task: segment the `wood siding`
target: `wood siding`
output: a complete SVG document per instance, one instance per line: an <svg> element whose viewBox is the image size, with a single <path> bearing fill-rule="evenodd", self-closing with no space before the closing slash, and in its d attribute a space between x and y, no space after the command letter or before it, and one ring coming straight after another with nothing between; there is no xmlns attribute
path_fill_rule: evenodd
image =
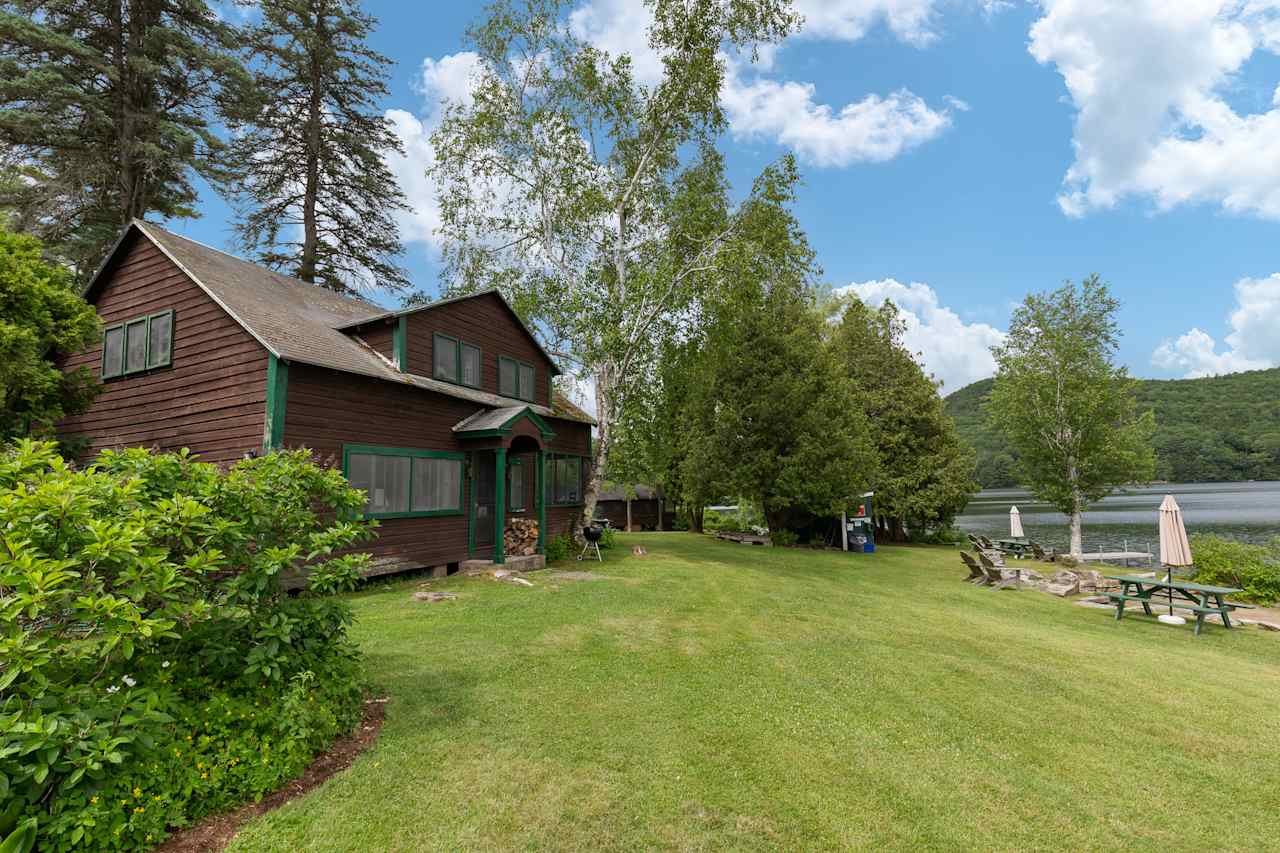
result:
<svg viewBox="0 0 1280 853"><path fill-rule="evenodd" d="M532 365L534 369L534 403L549 407L548 384L551 365L521 325L496 295L490 294L450 303L408 315L407 320L408 371L419 375L434 377L433 342L435 333L444 334L481 349L481 391L498 394L498 359L505 356Z"/></svg>
<svg viewBox="0 0 1280 853"><path fill-rule="evenodd" d="M394 361L394 336L397 322L394 318L388 321L380 321L354 330L354 334L361 339L379 353L389 360Z"/></svg>
<svg viewBox="0 0 1280 853"><path fill-rule="evenodd" d="M186 447L208 462L227 462L241 458L248 450L261 448L264 430L267 351L148 240L135 235L116 265L90 296L105 326L170 309L174 310L172 365L105 381L98 397L86 412L63 420L56 428L62 438L87 440L86 458L104 449L133 446L175 450ZM102 341L92 349L59 359L60 366L67 370L87 366L96 378L101 373Z"/></svg>
<svg viewBox="0 0 1280 853"><path fill-rule="evenodd" d="M394 382L381 381L302 364L290 365L284 437L286 447L308 447L326 464L341 466L343 444L363 444L427 450L465 451L469 449L454 436L452 426L482 408L477 404ZM458 516L381 519L378 538L366 548L377 557L398 560L406 567L442 565L467 559L469 511ZM589 425L549 418L548 422L556 433L547 451L579 452L591 442ZM547 508L549 534L553 536L568 530L579 508ZM466 484L463 507L470 508L470 483Z"/></svg>

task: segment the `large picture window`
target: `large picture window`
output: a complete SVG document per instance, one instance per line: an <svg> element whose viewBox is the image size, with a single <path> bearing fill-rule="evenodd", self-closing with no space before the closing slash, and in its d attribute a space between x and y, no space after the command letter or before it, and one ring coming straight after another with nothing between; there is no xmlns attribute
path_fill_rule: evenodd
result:
<svg viewBox="0 0 1280 853"><path fill-rule="evenodd" d="M129 320L106 328L103 334L103 351L101 374L103 379L142 372L154 368L168 366L172 361L174 313L170 310Z"/></svg>
<svg viewBox="0 0 1280 853"><path fill-rule="evenodd" d="M499 362L499 395L524 400L532 402L535 377L533 366L507 357L500 357Z"/></svg>
<svg viewBox="0 0 1280 853"><path fill-rule="evenodd" d="M549 454L546 461L547 501L549 505L581 505L583 490L582 483L585 467L582 457L574 455Z"/></svg>
<svg viewBox="0 0 1280 853"><path fill-rule="evenodd" d="M366 515L372 517L411 517L461 514L463 503L463 455L459 453L353 445L344 447L344 473L352 487L365 491L367 496Z"/></svg>

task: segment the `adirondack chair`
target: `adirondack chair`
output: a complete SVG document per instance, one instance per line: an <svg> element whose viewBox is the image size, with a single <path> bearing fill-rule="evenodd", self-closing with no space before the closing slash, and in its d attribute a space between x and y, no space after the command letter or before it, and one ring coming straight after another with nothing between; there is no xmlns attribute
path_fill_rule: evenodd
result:
<svg viewBox="0 0 1280 853"><path fill-rule="evenodd" d="M1043 562L1050 562L1054 559L1046 552L1042 546L1037 543L1031 542L1030 546L1034 559Z"/></svg>
<svg viewBox="0 0 1280 853"><path fill-rule="evenodd" d="M976 559L967 552L961 551L960 556L969 571L969 576L963 580L973 583L985 584L987 580L986 576L982 568Z"/></svg>
<svg viewBox="0 0 1280 853"><path fill-rule="evenodd" d="M984 553L979 552L979 561L987 579L987 584L993 588L1009 588L1013 585L1013 581L1006 581L1003 577L1001 570L991 558Z"/></svg>
<svg viewBox="0 0 1280 853"><path fill-rule="evenodd" d="M998 549L994 542L989 538L985 536L978 536L979 543L983 551L997 551Z"/></svg>

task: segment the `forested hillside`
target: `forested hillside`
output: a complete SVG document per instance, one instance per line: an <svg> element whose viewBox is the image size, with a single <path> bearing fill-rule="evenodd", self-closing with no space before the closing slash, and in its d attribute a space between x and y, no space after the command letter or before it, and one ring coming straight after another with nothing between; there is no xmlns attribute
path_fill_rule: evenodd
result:
<svg viewBox="0 0 1280 853"><path fill-rule="evenodd" d="M1180 482L1280 479L1280 368L1198 379L1180 380L1141 380L1138 392L1139 410L1153 409L1156 417L1157 479ZM992 386L991 378L968 385L945 398L947 410L955 419L960 435L977 449L978 461L977 478L986 488L1016 485L1015 460L998 435L987 427L980 403Z"/></svg>

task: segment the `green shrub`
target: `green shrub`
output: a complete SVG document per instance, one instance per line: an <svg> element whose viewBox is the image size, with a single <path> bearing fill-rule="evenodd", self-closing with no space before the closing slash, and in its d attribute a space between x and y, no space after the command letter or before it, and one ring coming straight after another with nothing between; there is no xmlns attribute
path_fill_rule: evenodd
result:
<svg viewBox="0 0 1280 853"><path fill-rule="evenodd" d="M1274 540L1267 546L1244 543L1213 535L1199 534L1191 537L1190 542L1198 582L1214 585L1237 587L1245 591L1237 596L1244 600L1268 605L1280 599L1280 540Z"/></svg>
<svg viewBox="0 0 1280 853"><path fill-rule="evenodd" d="M305 452L274 453L222 470L183 453L108 452L86 470L72 470L48 444L25 441L0 455L0 763L0 800L20 805L0 818L0 839L34 820L39 850L138 849L158 842L171 827L268 792L301 770L314 753L360 717L362 676L357 652L345 634L352 615L345 603L324 594L354 586L367 554L336 554L368 535L369 524L352 520L365 501L337 472L314 465ZM306 565L310 571L303 594L290 598L282 588L281 577Z"/></svg>
<svg viewBox="0 0 1280 853"><path fill-rule="evenodd" d="M567 559L573 553L573 542L569 534L562 534L546 541L544 547L546 562L551 563Z"/></svg>
<svg viewBox="0 0 1280 853"><path fill-rule="evenodd" d="M616 543L616 531L611 527L603 527L602 534L599 544L602 549L609 549L615 547Z"/></svg>
<svg viewBox="0 0 1280 853"><path fill-rule="evenodd" d="M770 531L770 541L775 546L792 546L796 544L798 540L798 536L794 531L787 529L782 529L774 531Z"/></svg>

